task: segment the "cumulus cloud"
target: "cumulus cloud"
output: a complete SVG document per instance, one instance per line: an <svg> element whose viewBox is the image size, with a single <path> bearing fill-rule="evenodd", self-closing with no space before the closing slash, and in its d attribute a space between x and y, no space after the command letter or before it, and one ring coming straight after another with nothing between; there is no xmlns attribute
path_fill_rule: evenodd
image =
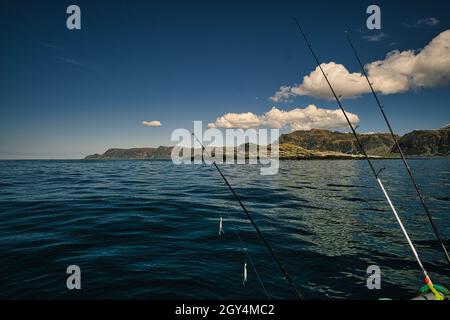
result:
<svg viewBox="0 0 450 320"><path fill-rule="evenodd" d="M345 98L354 98L362 94L369 92L370 88L368 88L367 82L361 73L350 73L346 67L341 64L333 62L322 63L321 66L338 95L341 95ZM332 92L327 84L319 67L315 67L317 68L308 75L304 76L303 81L300 85L290 87L284 86L280 88L274 96L270 98L272 101L279 102L285 101L294 96L310 96L318 98L333 99Z"/></svg>
<svg viewBox="0 0 450 320"><path fill-rule="evenodd" d="M261 125L261 119L256 115L250 112L245 113L239 113L241 114L233 113L229 113L217 118L215 122L208 124L208 128L241 128L246 129L254 127L257 127Z"/></svg>
<svg viewBox="0 0 450 320"><path fill-rule="evenodd" d="M161 122L159 121L154 120L152 121L144 121L141 123L145 126L154 127L159 127L161 126Z"/></svg>
<svg viewBox="0 0 450 320"><path fill-rule="evenodd" d="M385 60L373 62L365 66L369 75L377 90L384 94L389 94L424 88L435 87L445 85L450 83L450 30L447 30L436 37L425 47L420 51L409 50L401 52L395 51L388 54Z"/></svg>
<svg viewBox="0 0 450 320"><path fill-rule="evenodd" d="M275 102L285 101L288 100L291 95L291 87L287 86L281 86L279 90L276 92L274 96L269 98L271 100Z"/></svg>
<svg viewBox="0 0 450 320"><path fill-rule="evenodd" d="M386 55L385 59L368 63L365 68L376 91L382 94L391 94L420 89L446 85L450 83L450 29L438 35L426 46L420 50L392 51ZM341 64L330 62L321 65L338 94L345 98L354 98L371 91L361 73L351 73ZM277 102L283 101L293 96L304 95L329 99L334 98L319 68L317 68L304 78L301 84L290 87L284 86L270 99Z"/></svg>
<svg viewBox="0 0 450 320"><path fill-rule="evenodd" d="M332 110L319 108L314 105L310 105L305 108L298 108L288 111L281 110L275 107L269 111L259 116L249 112L240 114L230 113L217 118L215 122L208 125L209 128L241 128L245 129L263 126L274 128L281 128L288 127L294 130L309 130L314 128L319 129L339 129L346 128L348 125L344 116L340 109ZM347 112L350 121L355 124L359 122L359 117L355 114Z"/></svg>
<svg viewBox="0 0 450 320"><path fill-rule="evenodd" d="M338 94L342 94L343 96L352 98L368 91L366 80L362 77L361 73L350 73L343 65L332 62L320 65L322 68ZM310 96L329 99L333 98L332 94L329 87L324 78L322 73L318 67L308 75L303 78L303 83L298 86L291 87L289 91L289 95L302 96Z"/></svg>

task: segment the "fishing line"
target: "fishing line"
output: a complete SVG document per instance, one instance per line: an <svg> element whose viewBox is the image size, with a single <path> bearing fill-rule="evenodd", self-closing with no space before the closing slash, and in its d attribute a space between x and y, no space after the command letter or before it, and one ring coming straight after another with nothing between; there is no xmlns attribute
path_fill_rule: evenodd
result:
<svg viewBox="0 0 450 320"><path fill-rule="evenodd" d="M230 222L231 222L232 228L238 239L242 250L245 254L246 258L250 263L262 288L268 300L272 299L271 298L256 268L246 248L245 247L240 235L236 226L232 220L229 211L225 210L225 212L226 212ZM219 230L219 235L223 235L225 233L224 232L223 228ZM198 169L194 169L194 172L198 172L200 170ZM225 203L223 203L223 207L225 207Z"/></svg>
<svg viewBox="0 0 450 320"><path fill-rule="evenodd" d="M253 271L254 270L258 280L260 283L262 288L265 293L265 294L269 300L271 299L269 294L265 287L261 277L260 276L249 254L247 249L245 247L242 239L235 224L231 218L231 214L226 210L229 220L236 235L239 241L240 245L252 267Z"/></svg>
<svg viewBox="0 0 450 320"><path fill-rule="evenodd" d="M225 183L244 212L246 216L256 230L257 234L267 248L273 259L276 263L280 271L287 280L289 284L295 293L298 299L302 299L302 296L296 287L294 282L285 269L280 261L275 254L270 245L265 238L259 228L246 208L235 191L226 178L215 161L213 161L213 165L219 173ZM195 135L193 132L192 135L202 147L202 156L205 151L211 159L211 157L205 147Z"/></svg>
<svg viewBox="0 0 450 320"><path fill-rule="evenodd" d="M432 216L425 202L424 198L416 181L412 173L412 171L409 165L401 147L398 142L391 125L384 110L384 106L380 101L375 91L362 62L350 37L349 33L346 30L345 34L349 44L356 58L374 97L385 121L399 153L410 178L418 196L423 207L428 217L428 218L436 237L440 244L446 259L449 264L450 262L450 258L447 250L440 236L440 234L435 224Z"/></svg>
<svg viewBox="0 0 450 320"><path fill-rule="evenodd" d="M384 186L381 180L365 150L357 134L353 125L349 119L346 112L341 103L335 91L322 67L320 62L311 45L307 37L299 23L297 19L294 18L295 22L313 57L317 65L324 77L332 93L340 108L343 113L346 120L357 142L359 148L361 152L364 156L368 163L377 181L380 186L387 201L408 243L425 278L425 282L433 292L439 300L443 299L441 295L436 291L430 278L422 263L416 250L390 198L384 187Z"/></svg>

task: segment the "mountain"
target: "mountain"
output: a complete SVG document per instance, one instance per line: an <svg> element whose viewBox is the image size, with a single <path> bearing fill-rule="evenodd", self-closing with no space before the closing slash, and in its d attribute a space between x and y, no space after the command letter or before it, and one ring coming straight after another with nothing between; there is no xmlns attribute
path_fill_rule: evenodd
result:
<svg viewBox="0 0 450 320"><path fill-rule="evenodd" d="M341 152L331 151L309 150L295 144L288 143L284 143L279 145L279 158L283 160L290 160L313 159L350 159L361 158L361 155L346 154Z"/></svg>
<svg viewBox="0 0 450 320"><path fill-rule="evenodd" d="M170 160L172 147L167 147L161 146L157 148L141 148L121 149L117 148L109 149L102 155L98 154L90 155L85 158L85 160L126 160L130 159L137 160Z"/></svg>
<svg viewBox="0 0 450 320"><path fill-rule="evenodd" d="M435 156L450 156L450 124L440 129L434 130L416 130L405 135L398 140L399 144L404 153L408 155ZM396 154L397 151L395 145L391 151Z"/></svg>
<svg viewBox="0 0 450 320"><path fill-rule="evenodd" d="M156 148L141 148L121 149L117 148L109 149L103 154L96 154L85 157L85 160L171 160L171 153L174 147L160 147ZM279 146L278 154L280 159L290 160L307 159L339 159L356 158L361 157L358 155L347 154L340 152L332 151L310 150L305 149L295 144L286 143ZM238 155L242 158L255 158L259 155L256 150L260 149L256 145L254 150L250 150L248 143L233 149L227 153L219 148L211 152L212 156L218 156L226 154L229 157L237 157ZM191 158L194 153L196 157L201 157L201 149L191 150L191 155L186 155ZM267 151L270 155L272 151L271 145L269 146ZM264 152L259 156L264 157Z"/></svg>
<svg viewBox="0 0 450 320"><path fill-rule="evenodd" d="M280 145L287 144L297 145L308 150L316 150L326 152L330 151L353 155L360 154L357 143L352 133L333 132L328 130L317 129L313 129L308 131L297 131L287 134L282 135L280 138ZM390 134L386 133L375 133L371 134L362 134L358 136L368 155L379 156L385 156L390 154L394 142Z"/></svg>
<svg viewBox="0 0 450 320"><path fill-rule="evenodd" d="M353 134L319 129L314 129L306 131L297 131L281 135L279 142L279 159L323 159L334 158L338 159L357 158L361 157L358 147ZM450 124L443 128L435 130L417 130L397 138L406 155L425 156L450 156ZM103 155L98 154L90 155L84 159L89 160L170 160L173 147L161 147L155 148L108 149ZM372 133L370 134L359 134L358 136L368 155L375 158L385 157L390 158L398 158L392 137L387 133ZM244 144L230 151L229 156L238 154L252 157L256 157L254 152L249 155L249 144ZM191 150L192 154L201 155L201 150Z"/></svg>

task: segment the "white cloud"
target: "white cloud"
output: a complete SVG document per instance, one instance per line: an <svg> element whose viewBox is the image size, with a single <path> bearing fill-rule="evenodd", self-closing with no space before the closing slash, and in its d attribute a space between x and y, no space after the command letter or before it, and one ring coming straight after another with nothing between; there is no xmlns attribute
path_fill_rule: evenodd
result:
<svg viewBox="0 0 450 320"><path fill-rule="evenodd" d="M419 25L434 26L438 24L439 24L440 21L436 18L432 17L428 18L426 18L418 20L417 23Z"/></svg>
<svg viewBox="0 0 450 320"><path fill-rule="evenodd" d="M309 130L314 128L319 129L339 129L346 128L348 125L342 112L340 109L333 110L318 108L314 105L310 105L305 108L298 108L288 111L281 110L274 107L263 115L259 116L249 112L240 114L230 113L216 119L216 121L208 125L209 128L241 128L245 129L263 126L274 128L279 128L288 127L294 130ZM359 117L354 113L346 112L350 120L354 124L359 122Z"/></svg>
<svg viewBox="0 0 450 320"><path fill-rule="evenodd" d="M362 94L363 93L368 92L368 86L365 79L360 73L350 73L343 65L332 62L321 65L329 80L332 84L334 89L338 95L341 94L348 98L352 98ZM322 98L332 99L333 95L318 66L313 72L303 78L303 82L301 85L291 88L290 93L293 95L304 95Z"/></svg>
<svg viewBox="0 0 450 320"><path fill-rule="evenodd" d="M387 34L383 32L380 32L378 33L367 35L362 36L366 41L371 42L378 42L388 37L388 35Z"/></svg>
<svg viewBox="0 0 450 320"><path fill-rule="evenodd" d="M370 89L365 79L361 73L351 73L341 64L333 62L322 63L321 66L328 78L337 94L347 98L353 98L365 93L369 92ZM302 84L291 87L283 86L270 99L277 102L285 101L292 96L310 96L318 98L333 99L332 92L327 84L319 67L315 67L317 68L308 75L304 76Z"/></svg>
<svg viewBox="0 0 450 320"><path fill-rule="evenodd" d="M446 85L450 83L450 29L443 32L433 39L429 44L419 51L410 50L401 52L397 51L393 51L388 54L385 60L372 62L366 66L369 75L377 90L384 94L389 94L424 88L434 87Z"/></svg>
<svg viewBox="0 0 450 320"><path fill-rule="evenodd" d="M409 23L404 23L403 25L408 28L414 28L422 26L432 27L437 25L441 22L437 18L431 17L427 18L420 19L411 24Z"/></svg>
<svg viewBox="0 0 450 320"><path fill-rule="evenodd" d="M276 92L274 96L269 98L271 100L275 102L285 101L288 100L291 95L292 95L290 91L291 91L291 87L287 86L281 86L279 90Z"/></svg>
<svg viewBox="0 0 450 320"><path fill-rule="evenodd" d="M78 66L83 66L83 64L77 60L65 57L58 57L58 59L69 64L75 65Z"/></svg>
<svg viewBox="0 0 450 320"><path fill-rule="evenodd" d="M375 61L364 66L376 91L383 94L391 94L420 89L446 85L450 83L450 29L435 37L429 44L419 51L412 50L402 51L394 50L387 54L384 60ZM322 64L324 70L338 95L347 98L353 98L371 92L362 73L351 73L341 64L331 62ZM271 99L278 102L293 96L304 95L329 99L334 98L320 70L317 68L304 78L302 83L291 87L283 86Z"/></svg>
<svg viewBox="0 0 450 320"><path fill-rule="evenodd" d="M241 114L233 113L229 113L217 118L215 122L208 124L208 128L241 128L246 129L254 127L257 127L261 125L261 119L256 115L250 112L245 113L239 113Z"/></svg>
<svg viewBox="0 0 450 320"><path fill-rule="evenodd" d="M162 125L160 121L153 120L155 121L144 121L141 123L145 126L154 127L160 127Z"/></svg>

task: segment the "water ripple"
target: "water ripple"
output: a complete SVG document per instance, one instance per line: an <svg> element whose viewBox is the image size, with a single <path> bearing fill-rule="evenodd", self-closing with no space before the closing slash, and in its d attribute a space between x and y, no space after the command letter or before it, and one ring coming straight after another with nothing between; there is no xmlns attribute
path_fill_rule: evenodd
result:
<svg viewBox="0 0 450 320"><path fill-rule="evenodd" d="M93 298L134 299L199 298L218 299L261 299L265 297L253 271L249 269L249 283L242 287L242 266L246 258L235 232L235 227L272 297L283 299L295 297L239 206L214 169L206 165L178 166L166 161L0 161L0 282L0 298L86 299ZM258 165L222 166L225 174L306 298L315 299L347 299L410 298L421 284L421 276L396 222L368 170L366 163L361 161L282 161L279 175L261 177ZM374 161L376 167L386 167L382 177L426 266L436 283L450 284L450 278L437 243L400 161ZM449 198L450 190L449 159L442 158L426 161L410 161L444 239L450 239ZM383 290L376 292L365 288L366 268L373 263L379 265L383 273ZM65 286L67 267L75 263L82 268L83 289L79 292L68 291ZM224 220L225 235L218 236L218 221L221 216Z"/></svg>

